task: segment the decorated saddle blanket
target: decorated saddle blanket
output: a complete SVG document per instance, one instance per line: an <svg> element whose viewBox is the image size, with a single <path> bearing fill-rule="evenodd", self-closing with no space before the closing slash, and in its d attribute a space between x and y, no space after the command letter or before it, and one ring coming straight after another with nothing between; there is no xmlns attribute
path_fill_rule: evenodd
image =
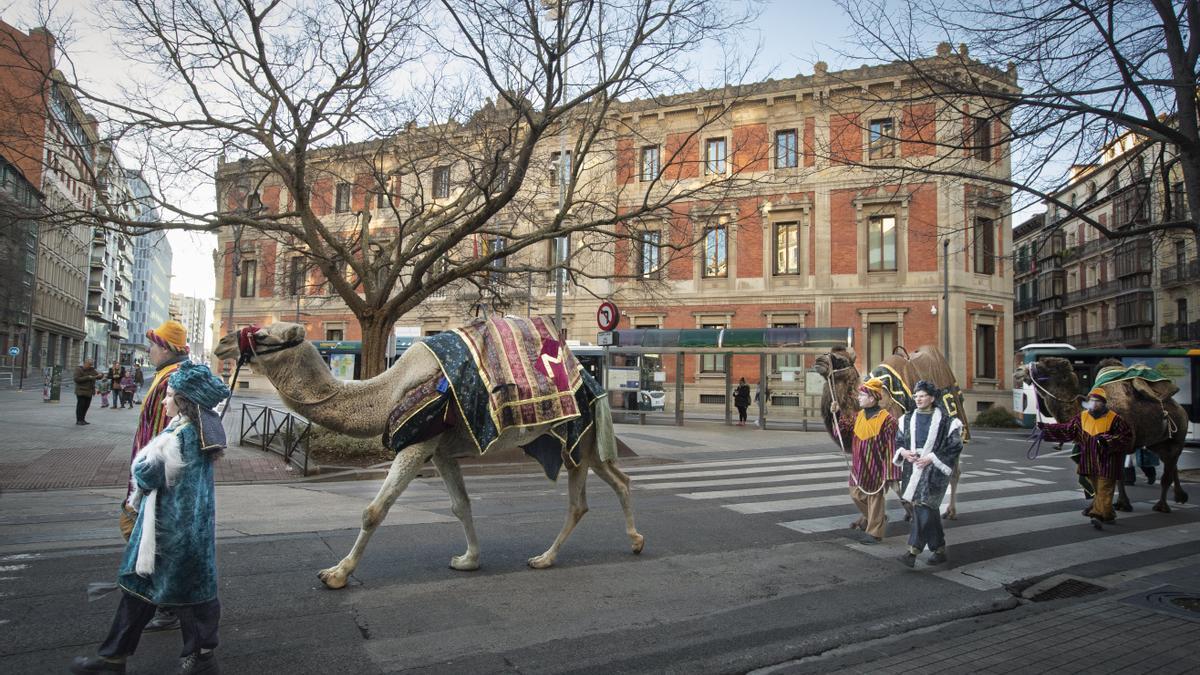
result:
<svg viewBox="0 0 1200 675"><path fill-rule="evenodd" d="M894 401L902 405L906 412L913 412L917 407L909 386L898 371L886 364L879 364L870 372L870 376L881 380ZM936 404L954 419L958 419L963 425L963 442L970 440L966 425L966 421L958 404L960 390L956 383L941 389L940 399Z"/></svg>
<svg viewBox="0 0 1200 675"><path fill-rule="evenodd" d="M580 461L578 442L592 426L595 415L607 413L606 392L582 367L543 318L494 317L424 339L413 348L427 348L439 362L442 373L410 391L392 412L383 443L395 451L439 434L453 426L460 426L472 440L479 455L486 453L507 430L550 425L550 430L523 447L526 453L538 460L548 477L555 480L564 462L574 466Z"/></svg>
<svg viewBox="0 0 1200 675"><path fill-rule="evenodd" d="M1157 370L1139 364L1126 368L1111 366L1102 368L1098 373L1093 386L1098 387L1119 382L1129 382L1134 390L1154 400L1164 401L1179 391L1178 386L1169 378Z"/></svg>

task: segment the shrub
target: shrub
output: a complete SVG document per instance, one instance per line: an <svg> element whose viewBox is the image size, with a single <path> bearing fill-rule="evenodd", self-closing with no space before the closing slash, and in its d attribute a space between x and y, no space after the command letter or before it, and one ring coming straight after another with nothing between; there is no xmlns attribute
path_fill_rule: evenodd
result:
<svg viewBox="0 0 1200 675"><path fill-rule="evenodd" d="M995 405L979 413L974 422L975 425L981 427L1004 428L1015 428L1020 426L1013 412L1003 406Z"/></svg>
<svg viewBox="0 0 1200 675"><path fill-rule="evenodd" d="M324 465L368 466L384 462L390 462L394 457L394 453L383 446L380 437L357 438L338 433L323 427L313 424L310 430L308 440L308 454L311 460Z"/></svg>

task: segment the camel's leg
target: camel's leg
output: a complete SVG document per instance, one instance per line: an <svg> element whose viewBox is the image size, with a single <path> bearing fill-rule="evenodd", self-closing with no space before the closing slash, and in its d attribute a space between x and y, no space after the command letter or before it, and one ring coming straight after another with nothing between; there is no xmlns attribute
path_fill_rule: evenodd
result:
<svg viewBox="0 0 1200 675"><path fill-rule="evenodd" d="M444 444L433 454L433 461L442 477L452 502L452 511L462 524L468 548L464 554L452 557L449 565L454 569L464 571L479 569L479 544L474 526L469 497L466 490L460 465L449 453L447 448Z"/></svg>
<svg viewBox="0 0 1200 675"><path fill-rule="evenodd" d="M1154 511L1168 513L1172 510L1167 503L1167 492L1170 485L1175 487L1175 502L1180 503L1186 502L1187 496L1180 485L1178 473L1178 449L1172 447L1171 441L1163 442L1147 448L1159 456L1163 463L1163 473L1160 483L1160 498L1153 507Z"/></svg>
<svg viewBox="0 0 1200 675"><path fill-rule="evenodd" d="M1133 508L1125 489L1123 478L1119 478L1117 481L1117 498L1113 506L1115 510L1126 512L1132 512Z"/></svg>
<svg viewBox="0 0 1200 675"><path fill-rule="evenodd" d="M555 562L559 550L588 509L586 498L586 482L589 464L583 460L578 466L568 469L568 482L569 506L564 524L560 532L550 547L543 553L528 560L529 566L538 569L550 568Z"/></svg>
<svg viewBox="0 0 1200 675"><path fill-rule="evenodd" d="M950 481L948 487L949 498L947 507L943 515L944 519L957 520L957 514L956 503L958 483L961 475L961 462L956 464L952 472Z"/></svg>
<svg viewBox="0 0 1200 675"><path fill-rule="evenodd" d="M439 440L435 438L409 447L398 453L377 495L363 512L360 532L349 554L333 567L320 571L317 575L328 588L335 589L344 587L348 577L356 568L372 534L386 516L388 511L425 462L433 453Z"/></svg>
<svg viewBox="0 0 1200 675"><path fill-rule="evenodd" d="M598 476L610 486L617 495L624 513L626 524L626 532L630 539L633 554L640 554L644 547L644 537L637 531L634 520L629 476L620 470L615 464L601 461L595 458L592 468Z"/></svg>

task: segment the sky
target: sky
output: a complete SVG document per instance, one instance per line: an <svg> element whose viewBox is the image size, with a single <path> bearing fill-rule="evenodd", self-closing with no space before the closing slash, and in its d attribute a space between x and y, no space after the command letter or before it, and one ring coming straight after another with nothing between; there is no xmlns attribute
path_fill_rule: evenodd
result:
<svg viewBox="0 0 1200 675"><path fill-rule="evenodd" d="M749 55L750 46L757 42L760 50L749 67L747 82L812 73L812 63L824 59L834 70L848 64L839 54L849 42L849 26L845 16L832 0L763 0L759 5L761 13L746 32L744 57ZM58 0L54 4L54 15L59 21L68 16L74 31L64 39L79 80L99 89L101 94L116 92L123 78L137 75L123 63L113 44L118 37L101 31L87 30L88 25L97 25L94 15L95 0ZM215 294L212 252L217 241L214 235L173 231L168 234L173 250L172 292L211 299ZM34 0L21 0L7 11L0 10L0 18L26 29L35 24L37 13ZM209 208L213 201L213 186L209 178L183 197L200 208ZM723 56L719 53L704 56L717 65Z"/></svg>

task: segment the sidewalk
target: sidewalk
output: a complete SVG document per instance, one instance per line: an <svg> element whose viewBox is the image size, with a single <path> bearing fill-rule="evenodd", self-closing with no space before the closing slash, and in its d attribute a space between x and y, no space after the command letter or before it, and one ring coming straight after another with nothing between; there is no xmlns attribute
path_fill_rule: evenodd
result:
<svg viewBox="0 0 1200 675"><path fill-rule="evenodd" d="M882 639L845 646L823 654L753 671L757 675L797 675L813 673L1007 673L1168 674L1200 672L1200 560L1199 554L1149 567L1145 576L1127 581L1121 573L1097 580L1113 586L1109 591L1093 586L1094 595L1037 602L1025 600L1016 608L931 626ZM1056 576L1035 587L1052 591L1064 580L1075 589L1086 589L1080 582Z"/></svg>
<svg viewBox="0 0 1200 675"><path fill-rule="evenodd" d="M63 400L57 403L43 403L41 396L41 387L20 392L10 389L0 390L0 464L0 490L16 490L123 486L127 479L133 435L137 425L138 409L101 408L99 397L95 397L87 416L90 426L77 426L74 419L75 397L70 391L64 391ZM286 465L279 455L231 445L214 467L217 482L251 482L295 480L300 472ZM231 414L224 421L232 442L236 440L235 416Z"/></svg>

